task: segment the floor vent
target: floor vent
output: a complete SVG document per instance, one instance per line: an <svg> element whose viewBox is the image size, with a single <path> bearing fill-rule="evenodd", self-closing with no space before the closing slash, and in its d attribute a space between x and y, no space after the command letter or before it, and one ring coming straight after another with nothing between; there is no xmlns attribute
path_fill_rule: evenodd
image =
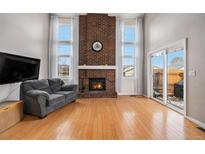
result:
<svg viewBox="0 0 205 154"><path fill-rule="evenodd" d="M198 126L197 128L202 131L205 132L205 129L201 127Z"/></svg>
<svg viewBox="0 0 205 154"><path fill-rule="evenodd" d="M136 97L136 95L130 95L130 97Z"/></svg>

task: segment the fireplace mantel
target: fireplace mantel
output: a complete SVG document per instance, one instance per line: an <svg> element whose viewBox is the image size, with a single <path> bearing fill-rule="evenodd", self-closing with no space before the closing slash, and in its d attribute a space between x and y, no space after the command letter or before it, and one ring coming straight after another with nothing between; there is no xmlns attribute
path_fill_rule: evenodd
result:
<svg viewBox="0 0 205 154"><path fill-rule="evenodd" d="M110 70L114 70L118 68L114 65L80 65L76 68L81 69L97 69L97 70L101 69L105 70L106 69Z"/></svg>

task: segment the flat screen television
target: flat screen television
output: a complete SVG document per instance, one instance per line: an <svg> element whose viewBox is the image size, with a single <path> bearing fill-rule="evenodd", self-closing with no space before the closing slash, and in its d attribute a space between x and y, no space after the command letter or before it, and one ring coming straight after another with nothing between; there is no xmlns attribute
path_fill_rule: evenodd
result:
<svg viewBox="0 0 205 154"><path fill-rule="evenodd" d="M40 61L40 59L38 59L26 57L16 55L5 53L0 52L0 84L3 84L14 83L29 80L38 79L39 75Z"/></svg>

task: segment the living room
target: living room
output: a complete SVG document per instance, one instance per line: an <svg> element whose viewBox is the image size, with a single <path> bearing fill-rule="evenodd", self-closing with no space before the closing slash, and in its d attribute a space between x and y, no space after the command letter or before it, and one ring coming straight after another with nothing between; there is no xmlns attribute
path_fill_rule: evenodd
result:
<svg viewBox="0 0 205 154"><path fill-rule="evenodd" d="M2 115L0 139L7 139L204 139L205 135L203 131L205 127L203 95L204 74L203 67L204 61L203 42L204 36L205 14L183 14L119 13L80 13L48 14L44 13L14 14L0 14L0 32L1 62L0 95ZM18 104L17 111L7 110L11 102ZM161 123L160 125L148 124L149 120ZM167 124L162 121L164 120L175 121L176 125L171 122ZM162 129L160 133L155 131L155 128ZM50 127L50 133L43 132ZM163 130L165 125L170 129ZM54 133L58 129L61 133ZM144 131L143 135L137 132ZM153 126L153 130L147 130ZM36 127L40 127L37 132Z"/></svg>
<svg viewBox="0 0 205 154"><path fill-rule="evenodd" d="M140 153L147 154L200 153L204 152L205 126L204 101L205 97L204 92L205 81L204 60L205 55L204 48L205 24L204 0L153 0L127 0L111 1L105 0L101 1L95 0L17 0L1 0L0 11L0 137L1 153L10 154L20 153L25 154L47 153L54 154L58 153L93 154L117 153L122 154L126 153L133 154Z"/></svg>
<svg viewBox="0 0 205 154"><path fill-rule="evenodd" d="M155 13L37 13L9 14L1 13L0 18L0 85L0 140L53 140L66 139L81 140L131 140L170 140L205 139L204 129L205 125L204 102L205 97L203 91L205 74L204 69L204 38L205 14Z"/></svg>

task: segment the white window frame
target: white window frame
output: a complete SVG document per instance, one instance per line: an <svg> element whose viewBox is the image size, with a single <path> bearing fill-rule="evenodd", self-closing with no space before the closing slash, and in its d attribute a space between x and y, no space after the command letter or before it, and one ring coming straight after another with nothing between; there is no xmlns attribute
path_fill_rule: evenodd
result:
<svg viewBox="0 0 205 154"><path fill-rule="evenodd" d="M72 80L73 78L73 45L74 47L73 39L74 35L73 37L73 22L72 18L60 17L59 16L59 20L61 18L65 18L71 21L69 23L63 22L62 23L58 20L57 36L58 37L58 33L59 27L64 25L67 26L65 25L69 26L67 25L71 26L71 40L65 41L58 40L58 38L57 37L56 39L56 53L57 51L56 56L57 54L56 58L57 64L56 62L57 77L62 79L65 80ZM58 75L58 61L59 57L70 57L71 61L71 65L69 69L69 76L65 76L63 77ZM71 46L71 50L70 55L66 55L58 54L58 46L60 45L66 45Z"/></svg>
<svg viewBox="0 0 205 154"><path fill-rule="evenodd" d="M125 25L123 21L122 23L122 27L121 31L122 37L120 38L122 38L121 42L122 48L121 46L122 52L122 78L125 79L135 79L137 74L136 75L137 69L136 71L137 67L136 64L138 63L136 62L137 56L137 50L139 43L137 41L137 23L136 23L132 25ZM124 67L123 62L124 58L129 58L134 59L134 75L132 76L124 76L123 71L123 65ZM125 27L131 27L135 28L135 40L132 42L128 42L124 41L124 31ZM126 46L133 46L135 47L135 51L134 56L125 56L124 53L124 47ZM137 19L132 19L135 20Z"/></svg>

